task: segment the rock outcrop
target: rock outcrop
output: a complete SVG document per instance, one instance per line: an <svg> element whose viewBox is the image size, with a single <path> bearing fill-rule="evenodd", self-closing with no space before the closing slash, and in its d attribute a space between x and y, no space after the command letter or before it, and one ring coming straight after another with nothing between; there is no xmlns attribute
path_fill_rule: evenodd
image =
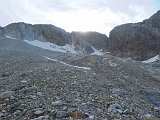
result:
<svg viewBox="0 0 160 120"><path fill-rule="evenodd" d="M113 53L112 54L125 57L130 57L137 60L144 60L152 57L156 55L160 52L160 11L157 12L157 13L152 16L148 19L144 20L143 22L135 23L124 24L116 27L110 32L109 46L109 51Z"/></svg>

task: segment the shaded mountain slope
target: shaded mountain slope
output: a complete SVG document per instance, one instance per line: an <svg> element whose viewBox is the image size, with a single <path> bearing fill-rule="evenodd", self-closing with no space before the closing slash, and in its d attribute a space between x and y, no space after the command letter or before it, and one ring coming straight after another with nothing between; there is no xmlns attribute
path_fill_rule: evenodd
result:
<svg viewBox="0 0 160 120"><path fill-rule="evenodd" d="M109 51L111 51L114 55L130 57L137 60L143 60L156 56L160 51L160 25L159 27L160 21L160 11L159 11L156 13L148 19L143 21L144 22L136 23L131 23L118 26L113 29L110 33L110 39L108 45L109 43Z"/></svg>

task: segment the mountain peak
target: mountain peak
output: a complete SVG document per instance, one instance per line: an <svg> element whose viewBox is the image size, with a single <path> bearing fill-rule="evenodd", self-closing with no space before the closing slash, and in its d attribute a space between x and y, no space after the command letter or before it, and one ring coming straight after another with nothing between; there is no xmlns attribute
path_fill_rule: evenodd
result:
<svg viewBox="0 0 160 120"><path fill-rule="evenodd" d="M148 19L144 20L143 22L132 24L125 24L115 27L110 33L109 47L110 51L116 55L131 57L137 60L144 60L150 58L159 54L160 50L160 10L158 11Z"/></svg>
<svg viewBox="0 0 160 120"><path fill-rule="evenodd" d="M160 10L158 11L150 17L150 18L143 21L144 24L157 28L160 28Z"/></svg>

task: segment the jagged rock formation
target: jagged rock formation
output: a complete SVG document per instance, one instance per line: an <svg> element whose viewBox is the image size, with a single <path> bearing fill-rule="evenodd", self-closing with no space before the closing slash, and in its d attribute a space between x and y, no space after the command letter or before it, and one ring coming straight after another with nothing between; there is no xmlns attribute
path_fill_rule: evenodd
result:
<svg viewBox="0 0 160 120"><path fill-rule="evenodd" d="M80 33L76 32L69 33L64 30L53 25L49 25L37 24L36 25L28 24L21 22L19 23L14 23L10 24L5 27L0 29L0 34L5 35L10 37L19 39L24 40L28 40L32 41L33 40L37 40L45 42L50 42L60 46L64 46L66 44L70 44L74 45L76 50L80 51L80 52L89 54L94 52L93 46L94 47L98 49L98 50L103 49L105 52L106 48L108 37L102 34L95 32L88 32L85 34Z"/></svg>
<svg viewBox="0 0 160 120"><path fill-rule="evenodd" d="M126 24L115 27L110 33L109 47L109 51L111 51L114 55L130 57L137 60L144 60L152 57L156 55L160 52L160 11L157 12L157 13L152 16L148 19L143 21L143 22L133 24L133 23Z"/></svg>

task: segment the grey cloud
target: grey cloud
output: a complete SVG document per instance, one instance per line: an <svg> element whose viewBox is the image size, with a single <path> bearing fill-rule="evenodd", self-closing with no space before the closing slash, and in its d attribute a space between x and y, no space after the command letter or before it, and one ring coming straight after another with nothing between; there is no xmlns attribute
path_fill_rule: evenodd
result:
<svg viewBox="0 0 160 120"><path fill-rule="evenodd" d="M34 0L27 0L34 5L36 7L40 9L47 10L45 11L53 9L59 11L64 11L62 12L67 11L68 11L76 9L74 4L75 4L74 0L70 0L68 3L68 0L39 0L37 3L37 0L32 1Z"/></svg>
<svg viewBox="0 0 160 120"><path fill-rule="evenodd" d="M78 9L98 10L100 10L102 11L106 9L109 9L114 12L119 12L127 15L133 18L135 18L139 16L148 17L155 12L156 12L157 8L155 8L155 2L158 0L82 0L61 0L39 0L37 3L37 0L28 0L30 3L39 9L46 11L55 10L64 12L71 11L75 11ZM134 10L137 8L135 7L139 7L142 8L144 11L143 11ZM146 9L148 11L144 13L144 12Z"/></svg>
<svg viewBox="0 0 160 120"><path fill-rule="evenodd" d="M81 8L91 9L92 10L97 9L101 10L110 9L111 11L125 13L123 14L128 14L128 15L133 17L134 16L138 14L137 12L130 8L135 8L131 6L139 6L145 10L147 10L146 14L150 15L151 14L157 10L157 8L155 8L155 4L157 0L85 0L85 2L81 0L80 1L76 1L75 4Z"/></svg>
<svg viewBox="0 0 160 120"><path fill-rule="evenodd" d="M12 22L16 22L21 21L31 23L41 23L52 24L57 23L54 20L54 14L58 15L59 17L59 13L65 13L69 14L69 12L75 12L79 10L95 10L101 12L108 10L113 14L117 15L118 18L120 13L121 14L128 17L130 22L137 21L140 19L138 18L142 19L147 18L157 11L158 7L156 9L155 4L156 0L1 0L0 9L0 14L1 18L0 21L0 25L3 26L8 24ZM105 26L112 27L120 23L118 19L113 22L114 21L104 23ZM124 22L128 21L124 19L121 23ZM49 16L51 18L46 18Z"/></svg>
<svg viewBox="0 0 160 120"><path fill-rule="evenodd" d="M36 23L47 23L47 20L44 18L43 17L40 13L41 9L37 9L33 3L28 0L4 0L6 1L2 1L0 5L0 17L1 15L0 24L2 26L4 26L10 23L15 22L19 22Z"/></svg>

